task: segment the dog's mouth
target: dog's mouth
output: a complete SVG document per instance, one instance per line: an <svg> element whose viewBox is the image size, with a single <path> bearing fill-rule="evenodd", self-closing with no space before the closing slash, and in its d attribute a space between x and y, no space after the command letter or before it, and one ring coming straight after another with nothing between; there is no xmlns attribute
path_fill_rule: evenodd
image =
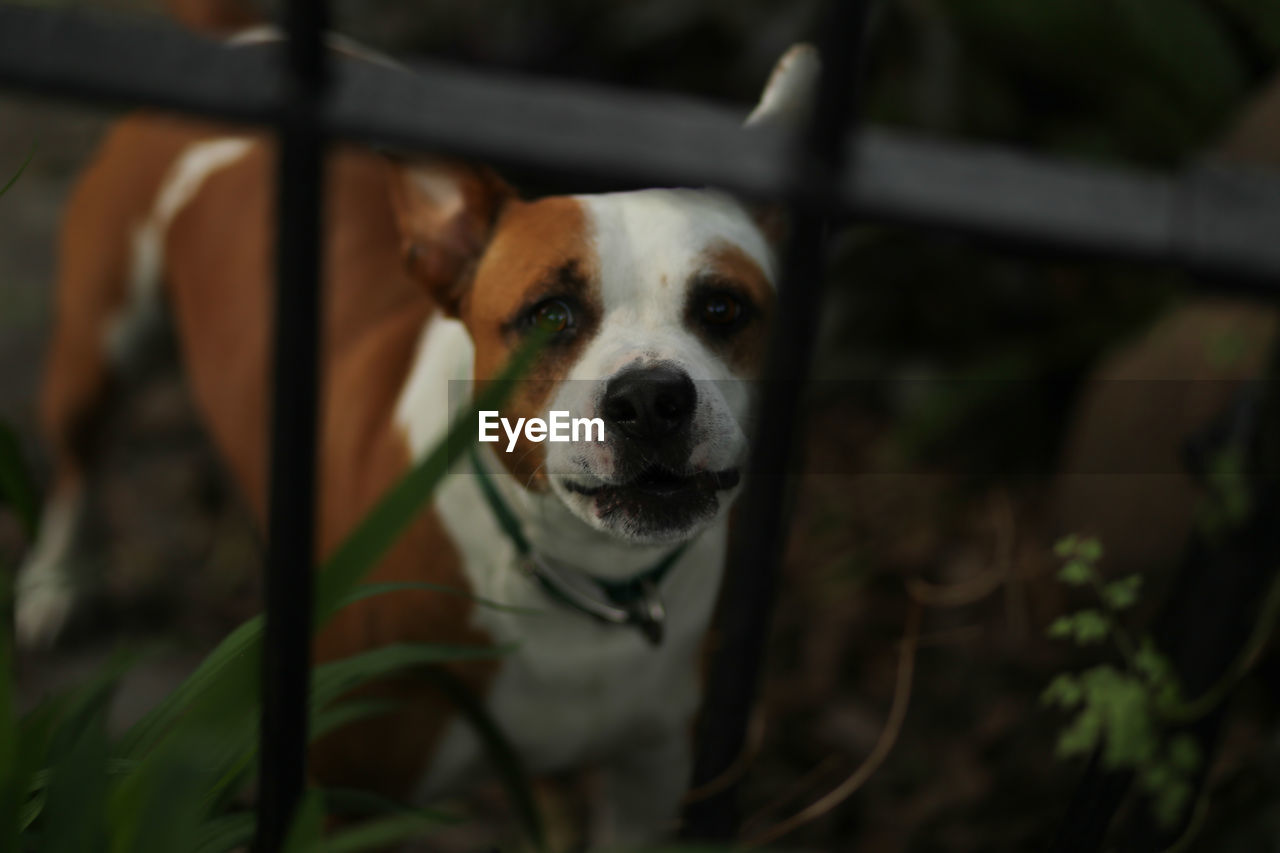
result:
<svg viewBox="0 0 1280 853"><path fill-rule="evenodd" d="M629 481L621 484L604 484L590 487L570 481L564 483L569 491L589 497L605 497L613 495L639 495L659 497L671 497L689 493L711 493L731 489L737 486L741 478L737 468L720 471L702 471L689 474L680 474L660 466L651 466Z"/></svg>
<svg viewBox="0 0 1280 853"><path fill-rule="evenodd" d="M714 517L719 505L719 493L736 487L741 479L738 469L681 474L659 466L651 466L623 484L604 484L590 487L569 481L564 484L568 491L590 499L592 512L600 522L633 536L668 536L686 531Z"/></svg>

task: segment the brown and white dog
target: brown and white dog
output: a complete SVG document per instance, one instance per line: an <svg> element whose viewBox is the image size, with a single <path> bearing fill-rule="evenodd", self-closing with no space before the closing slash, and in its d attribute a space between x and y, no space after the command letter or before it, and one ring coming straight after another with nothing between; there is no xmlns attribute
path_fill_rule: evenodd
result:
<svg viewBox="0 0 1280 853"><path fill-rule="evenodd" d="M774 309L775 249L747 207L715 190L669 189L523 200L487 169L446 161L396 163L368 150L340 146L328 158L319 550L329 552L409 466L443 437L450 417L450 381L490 378L535 326L555 334L502 416L531 418L557 409L606 421L605 441L481 445L479 461L537 557L568 588L584 594L645 574L674 554L674 563L655 580L666 607L665 637L655 645L636 629L595 620L521 567L527 562L474 474L454 473L370 576L373 581L430 581L522 609L496 609L440 593L410 591L368 599L341 612L316 640L317 659L333 659L392 642L513 643L518 649L498 662L457 668L535 773L597 764L609 786L610 839L626 843L656 836L673 820L690 775L690 725L699 700L699 648L712 614L725 558L728 513L747 446L743 423ZM41 405L42 421L56 458L56 478L41 535L18 579L17 631L27 645L51 641L74 605L71 573L90 465L86 431L129 363L135 340L163 303L169 306L200 414L259 522L265 517L273 229L273 145L265 136L149 115L135 115L114 127L69 202L61 238L55 333ZM312 773L323 781L425 799L462 787L484 771L483 747L432 687L407 679L381 688L404 703L391 715L349 727L316 747ZM775 122L797 112L815 80L817 55L801 47L784 56L748 124Z"/></svg>

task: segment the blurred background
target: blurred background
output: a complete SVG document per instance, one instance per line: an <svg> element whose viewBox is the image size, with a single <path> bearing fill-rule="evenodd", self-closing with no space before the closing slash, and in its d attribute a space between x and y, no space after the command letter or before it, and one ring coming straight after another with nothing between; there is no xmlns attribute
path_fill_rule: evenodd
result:
<svg viewBox="0 0 1280 853"><path fill-rule="evenodd" d="M953 238L865 226L834 235L817 375L807 417L808 474L802 477L744 799L748 835L808 804L854 771L880 738L895 689L900 641L911 598L927 605L908 710L891 755L854 797L786 839L797 847L878 852L1046 849L1084 765L1054 758L1064 717L1038 699L1053 675L1091 665L1106 653L1046 638L1046 626L1079 602L1054 579L1053 541L1068 533L1096 535L1106 549L1099 568L1109 577L1141 572L1147 582L1132 619L1137 631L1175 570L1199 497L1179 468L1181 442L1227 403L1238 380L1259 374L1275 329L1274 311L1257 304L1195 297L1190 280L1175 272L1000 253ZM1097 165L1167 172L1208 158L1280 164L1280 3L1253 0L886 0L873 20L865 98L868 122L950 140L996 144ZM163 642L163 652L130 675L117 703L121 721L135 716L227 630L257 609L259 543L193 418L177 369L165 366L136 391L114 419L95 511L103 578L98 604L64 648L19 659L21 687L29 701L95 667L120 635ZM749 109L777 55L810 32L814 0L653 0L644 4L579 0L337 0L335 29L388 52L722 101ZM111 114L0 95L0 176L7 176L34 150L30 167L0 204L0 419L14 426L39 471L48 463L35 431L34 402L47 332L60 206ZM1266 655L1232 700L1228 725L1212 767L1207 811L1188 850L1280 851L1280 744L1276 724L1280 668ZM156 0L67 3L130 15L159 15ZM23 546L17 527L0 517L0 554L16 560ZM1182 379L1158 404L1132 389Z"/></svg>

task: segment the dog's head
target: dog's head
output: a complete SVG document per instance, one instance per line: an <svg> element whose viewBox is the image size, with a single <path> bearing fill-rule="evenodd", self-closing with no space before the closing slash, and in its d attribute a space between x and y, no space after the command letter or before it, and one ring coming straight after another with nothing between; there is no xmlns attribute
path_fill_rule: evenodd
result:
<svg viewBox="0 0 1280 853"><path fill-rule="evenodd" d="M752 402L751 385L761 367L775 305L776 248L754 212L726 194L710 190L663 189L522 201L492 172L464 165L438 162L399 167L393 175L393 195L409 264L444 310L464 322L475 348L474 375L479 381L494 376L521 342L538 329L550 339L500 415L511 424L556 413L597 422L568 432L569 441L539 441L523 430L510 449L501 432L496 454L526 490L561 505L591 527L627 541L652 544L687 540L725 511L738 489L747 449L745 422ZM748 124L779 120L807 101L818 63L811 48L793 48L781 61Z"/></svg>

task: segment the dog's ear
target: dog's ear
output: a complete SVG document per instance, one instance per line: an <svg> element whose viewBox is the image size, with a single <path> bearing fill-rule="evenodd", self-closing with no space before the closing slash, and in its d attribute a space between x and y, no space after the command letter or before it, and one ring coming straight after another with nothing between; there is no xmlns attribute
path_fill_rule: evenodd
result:
<svg viewBox="0 0 1280 853"><path fill-rule="evenodd" d="M806 43L798 43L789 48L776 63L758 103L745 122L746 127L799 125L807 119L815 98L821 66L819 53L815 47Z"/></svg>
<svg viewBox="0 0 1280 853"><path fill-rule="evenodd" d="M420 160L409 162L389 159L389 180L392 205L399 230L403 255L410 272L448 314L457 315L477 261L488 242L503 206L516 196L512 188L488 168L442 159Z"/></svg>
<svg viewBox="0 0 1280 853"><path fill-rule="evenodd" d="M799 128L808 118L815 99L821 64L817 48L805 43L798 43L789 48L777 62L756 106L744 122L744 128ZM766 237L777 246L787 236L788 218L782 205L774 203L750 205L754 219Z"/></svg>

